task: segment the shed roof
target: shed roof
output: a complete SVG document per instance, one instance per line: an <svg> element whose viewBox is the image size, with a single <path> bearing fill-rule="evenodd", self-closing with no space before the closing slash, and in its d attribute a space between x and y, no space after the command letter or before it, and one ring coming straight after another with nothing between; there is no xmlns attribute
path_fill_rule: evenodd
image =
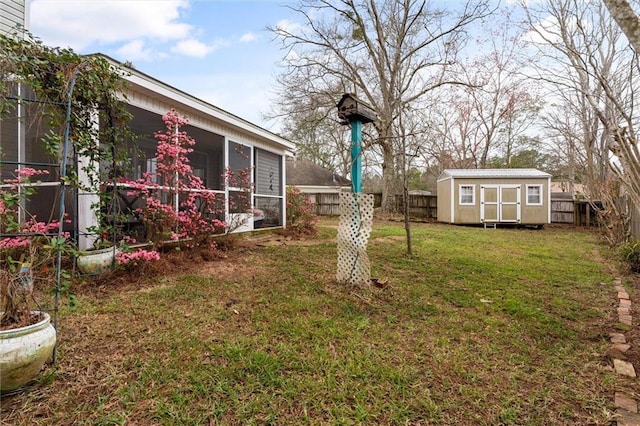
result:
<svg viewBox="0 0 640 426"><path fill-rule="evenodd" d="M438 180L443 180L449 178L549 178L553 175L536 169L524 168L515 168L513 169L445 169Z"/></svg>
<svg viewBox="0 0 640 426"><path fill-rule="evenodd" d="M351 186L351 181L339 175L308 160L294 159L287 158L287 166L286 181L287 185L308 186L328 186L332 187L341 186Z"/></svg>

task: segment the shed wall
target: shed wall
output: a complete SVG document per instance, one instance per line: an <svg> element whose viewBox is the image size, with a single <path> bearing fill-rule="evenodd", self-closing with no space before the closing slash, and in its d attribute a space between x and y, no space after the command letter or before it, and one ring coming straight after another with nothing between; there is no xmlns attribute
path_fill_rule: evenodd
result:
<svg viewBox="0 0 640 426"><path fill-rule="evenodd" d="M437 216L438 220L442 222L451 223L451 180L450 178L437 182Z"/></svg>
<svg viewBox="0 0 640 426"><path fill-rule="evenodd" d="M545 178L503 178L489 179L455 178L452 191L450 187L449 180L438 182L438 220L449 223L466 224L480 224L481 210L480 197L481 185L521 185L521 224L527 224L536 225L549 223L549 180ZM527 185L542 185L541 205L527 205ZM468 185L474 186L474 205L460 205L460 187ZM454 212L452 219L447 212L451 203L450 197L453 197ZM441 194L446 194L447 200L440 200ZM447 187L440 185L447 181Z"/></svg>

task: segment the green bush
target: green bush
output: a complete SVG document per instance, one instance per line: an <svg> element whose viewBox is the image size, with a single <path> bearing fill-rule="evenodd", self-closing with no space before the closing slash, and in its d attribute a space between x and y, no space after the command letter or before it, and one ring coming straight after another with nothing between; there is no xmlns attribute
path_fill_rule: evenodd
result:
<svg viewBox="0 0 640 426"><path fill-rule="evenodd" d="M628 262L632 271L635 272L640 272L640 241L636 240L632 240L628 242L621 245L620 249L624 260Z"/></svg>

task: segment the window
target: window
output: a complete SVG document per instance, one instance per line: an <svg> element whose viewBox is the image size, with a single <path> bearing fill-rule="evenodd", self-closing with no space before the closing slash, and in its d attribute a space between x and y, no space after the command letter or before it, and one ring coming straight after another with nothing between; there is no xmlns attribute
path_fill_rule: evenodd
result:
<svg viewBox="0 0 640 426"><path fill-rule="evenodd" d="M251 151L250 147L233 142L229 142L229 158L228 185L232 188L247 188L251 186Z"/></svg>
<svg viewBox="0 0 640 426"><path fill-rule="evenodd" d="M527 195L527 205L542 205L542 185L526 185Z"/></svg>
<svg viewBox="0 0 640 426"><path fill-rule="evenodd" d="M475 185L460 185L459 190L459 201L460 205L475 205Z"/></svg>
<svg viewBox="0 0 640 426"><path fill-rule="evenodd" d="M261 195L282 196L281 183L281 166L282 156L259 149L255 149L256 162L255 171L256 193Z"/></svg>
<svg viewBox="0 0 640 426"><path fill-rule="evenodd" d="M282 161L282 156L280 155L256 148L255 151L255 168L256 194L254 198L255 211L254 212L254 228L262 228L278 226L282 226L283 222L283 208Z"/></svg>
<svg viewBox="0 0 640 426"><path fill-rule="evenodd" d="M207 185L208 157L206 153L200 152L194 150L188 156L190 164L192 168L193 174L201 179L202 183L206 188Z"/></svg>

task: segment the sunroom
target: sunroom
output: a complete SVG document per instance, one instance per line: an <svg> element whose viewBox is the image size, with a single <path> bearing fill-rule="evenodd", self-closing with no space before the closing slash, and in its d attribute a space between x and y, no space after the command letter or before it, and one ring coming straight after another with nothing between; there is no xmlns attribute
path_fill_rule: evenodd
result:
<svg viewBox="0 0 640 426"><path fill-rule="evenodd" d="M271 132L168 85L108 57L102 56L114 65L126 71L127 89L123 95L132 118L130 128L135 137L128 151L129 163L120 172L118 184L104 185L92 191L70 188L64 202L68 220L63 227L76 238L80 249L91 248L98 237L93 230L98 228L98 217L94 210L101 190L113 191L118 194L120 212L134 213L138 202L125 183L139 180L147 173L153 174L157 166L155 133L166 129L162 116L171 110L188 119L188 123L180 129L196 141L188 157L194 175L199 177L207 191L217 194L221 200L220 219L236 225L230 230L239 232L265 228L285 226L285 158L294 147L291 142ZM28 89L15 85L15 107L5 110L0 118L0 173L3 180L10 179L18 168L31 167L47 170L49 174L39 177L37 194L30 200L26 210L42 218L58 215L60 171L59 161L48 156L43 148L43 137L49 129L34 117L41 112L37 103L31 102ZM133 228L137 225L135 215L129 214L119 225ZM248 171L242 182L228 176L240 176L240 171ZM84 158L76 158L79 163Z"/></svg>

